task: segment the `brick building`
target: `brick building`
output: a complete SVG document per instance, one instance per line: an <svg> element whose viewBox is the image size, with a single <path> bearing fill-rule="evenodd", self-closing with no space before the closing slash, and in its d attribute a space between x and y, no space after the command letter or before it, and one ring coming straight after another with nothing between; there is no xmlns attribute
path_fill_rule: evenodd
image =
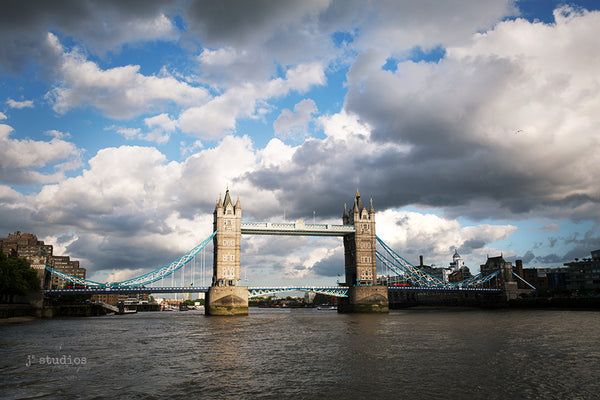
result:
<svg viewBox="0 0 600 400"><path fill-rule="evenodd" d="M46 272L46 266L56 269L67 274L85 279L86 275L86 269L80 267L79 261L70 260L70 256L57 256L53 255L53 245L47 245L42 241L38 240L37 236L29 233L23 233L16 231L10 235L10 232L6 238L0 238L0 247L5 255L9 257L17 257L26 259L30 264L33 269L37 270L43 288L55 287L56 288L64 288L73 284L56 276L52 276Z"/></svg>

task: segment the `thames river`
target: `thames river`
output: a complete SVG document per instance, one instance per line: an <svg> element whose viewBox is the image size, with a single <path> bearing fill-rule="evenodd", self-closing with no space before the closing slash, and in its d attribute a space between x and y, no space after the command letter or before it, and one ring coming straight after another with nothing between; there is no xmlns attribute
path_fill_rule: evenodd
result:
<svg viewBox="0 0 600 400"><path fill-rule="evenodd" d="M206 317L200 311L139 313L131 315L43 320L0 324L0 398L5 399L136 399L465 399L592 399L600 397L600 311L425 309L394 310L384 315L352 315L317 309L252 309L247 317Z"/></svg>

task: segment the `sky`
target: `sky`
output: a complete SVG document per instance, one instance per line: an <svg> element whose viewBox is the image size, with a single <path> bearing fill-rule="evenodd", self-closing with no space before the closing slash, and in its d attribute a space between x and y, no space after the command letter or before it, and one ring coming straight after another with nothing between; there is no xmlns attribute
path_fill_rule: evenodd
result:
<svg viewBox="0 0 600 400"><path fill-rule="evenodd" d="M87 269L88 280L119 281L157 268L179 257L211 234L214 205L228 187L233 200L240 198L244 221L298 221L341 224L344 205L352 206L357 189L365 202L373 199L378 236L414 265L423 254L425 263L447 268L456 248L473 274L488 257L503 255L506 260L522 259L525 267L557 267L600 248L600 111L600 4L596 1L505 0L387 1L330 0L276 1L16 1L0 3L0 233L27 232L54 246L54 255L69 255ZM342 238L242 236L242 272L253 285L283 282L331 282L344 273Z"/></svg>

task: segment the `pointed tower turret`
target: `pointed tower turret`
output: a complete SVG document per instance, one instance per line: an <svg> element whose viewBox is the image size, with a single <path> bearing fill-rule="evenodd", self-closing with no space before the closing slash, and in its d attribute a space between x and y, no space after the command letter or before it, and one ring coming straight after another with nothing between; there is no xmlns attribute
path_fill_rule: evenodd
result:
<svg viewBox="0 0 600 400"><path fill-rule="evenodd" d="M225 208L226 209L228 205L232 206L233 208L233 203L232 203L228 188L227 188L224 201L223 204L223 208Z"/></svg>
<svg viewBox="0 0 600 400"><path fill-rule="evenodd" d="M365 208L360 196L360 195L357 190L356 203L358 207L358 212L361 213Z"/></svg>

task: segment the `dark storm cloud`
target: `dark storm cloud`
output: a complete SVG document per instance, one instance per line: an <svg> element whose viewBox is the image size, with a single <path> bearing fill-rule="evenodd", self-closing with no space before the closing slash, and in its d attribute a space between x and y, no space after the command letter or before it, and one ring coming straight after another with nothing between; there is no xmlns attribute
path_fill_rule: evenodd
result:
<svg viewBox="0 0 600 400"><path fill-rule="evenodd" d="M536 258L533 252L531 251L527 251L523 256L517 257L522 260L524 264L528 264L529 263Z"/></svg>
<svg viewBox="0 0 600 400"><path fill-rule="evenodd" d="M312 269L315 274L319 276L328 277L334 277L339 276L339 281L341 282L345 281L344 270L344 256L342 251L339 251L327 258L321 260L314 265Z"/></svg>
<svg viewBox="0 0 600 400"><path fill-rule="evenodd" d="M247 45L259 37L263 40L269 39L274 30L283 30L291 23L305 15L309 15L319 8L319 1L291 1L287 0L281 1L261 0L249 2L241 0L213 2L209 1L200 1L190 2L187 8L186 15L190 25L189 30L198 32L199 36L206 39L206 45L210 47L226 44L237 47Z"/></svg>
<svg viewBox="0 0 600 400"><path fill-rule="evenodd" d="M509 257L505 257L505 260L511 262L514 266L516 260L520 260L523 262L524 266L528 264L532 261L536 259L536 257L533 252L529 250L524 255L520 256ZM554 257L550 257L550 259L554 259Z"/></svg>
<svg viewBox="0 0 600 400"><path fill-rule="evenodd" d="M400 208L410 204L421 204L437 207L444 207L464 205L474 198L489 198L505 202L506 206L513 211L526 210L525 205L520 201L513 201L511 192L507 188L518 192L534 182L515 182L512 176L500 176L500 171L487 171L485 165L498 156L494 155L452 158L451 154L440 158L426 158L418 159L392 149L369 154L356 154L343 143L329 143L318 141L312 141L301 145L291 161L293 168L288 165L285 169L273 168L258 170L247 175L251 182L258 187L270 190L278 189L281 204L289 204L288 210L301 216L311 214L316 206L322 216L340 216L345 202L351 209L355 192L358 188L366 202L373 198L376 209Z"/></svg>
<svg viewBox="0 0 600 400"><path fill-rule="evenodd" d="M247 178L256 186L268 190L277 190L280 204L284 204L290 218L296 218L312 216L315 209L321 217L342 217L344 202L351 208L354 194L358 186L358 172L354 170L352 156L347 153L343 143L336 143L332 145L319 141L310 140L304 143L296 152L291 162L292 169L286 165L285 169L274 167L261 169L248 174Z"/></svg>
<svg viewBox="0 0 600 400"><path fill-rule="evenodd" d="M114 269L117 270L125 268L135 269L139 268L143 269L147 272L163 266L183 255L167 248L158 248L149 243L144 245L136 244L134 246L131 237L125 237L109 236L101 237L94 235L81 234L77 239L67 246L67 251L73 259L84 258L89 260L93 260L91 265L82 265L87 271L87 276L91 276L95 273L102 271L109 272Z"/></svg>
<svg viewBox="0 0 600 400"><path fill-rule="evenodd" d="M591 252L600 248L600 237L598 234L598 228L594 227L584 233L582 238L577 232L568 237L554 238L553 243L562 242L570 249L564 254L554 253L542 256L537 256L533 257L533 253L529 251L523 256L524 264L533 261L543 264L555 264L552 266L560 267L564 263L574 261L576 258L581 259L590 257Z"/></svg>
<svg viewBox="0 0 600 400"><path fill-rule="evenodd" d="M11 73L19 73L29 62L39 62L43 68L53 54L45 45L47 34L51 31L73 37L77 43L84 44L89 48L103 52L126 41L126 34L132 30L126 22L136 19L141 21L154 19L174 1L146 0L121 1L117 0L98 1L92 0L59 0L55 1L35 0L8 0L0 3L0 67Z"/></svg>
<svg viewBox="0 0 600 400"><path fill-rule="evenodd" d="M474 219L528 217L535 214L557 218L590 219L600 220L600 198L597 192L595 154L584 155L593 139L594 118L586 107L577 108L564 100L571 92L584 94L594 78L586 74L570 73L568 67L575 68L576 63L565 66L560 72L570 76L570 80L547 71L546 52L538 50L535 56L524 61L518 57L494 55L494 47L484 56L467 47L462 49L467 56L450 55L436 64L402 62L395 73L382 70L387 53L367 51L359 55L347 75L349 88L345 108L371 126L371 137L360 150L343 141L328 140L311 140L300 146L285 169L272 168L253 172L248 178L259 187L280 189L279 199L303 213L311 212L316 197L322 214L334 216L341 202L358 187L362 193L374 198L376 209L398 208L411 204L441 208L450 216L462 216ZM585 131L573 131L567 119L590 121ZM547 31L541 29L530 34L539 38L539 47L549 46ZM541 109L554 109L553 113L536 114ZM586 44L591 43L587 37L581 37ZM533 128L520 129L520 125L528 125ZM521 21L525 28L536 29Z"/></svg>
<svg viewBox="0 0 600 400"><path fill-rule="evenodd" d="M476 239L472 239L464 242L461 246L461 251L467 253L465 254L469 254L474 250L476 250L482 248L486 245L486 242L481 240Z"/></svg>

